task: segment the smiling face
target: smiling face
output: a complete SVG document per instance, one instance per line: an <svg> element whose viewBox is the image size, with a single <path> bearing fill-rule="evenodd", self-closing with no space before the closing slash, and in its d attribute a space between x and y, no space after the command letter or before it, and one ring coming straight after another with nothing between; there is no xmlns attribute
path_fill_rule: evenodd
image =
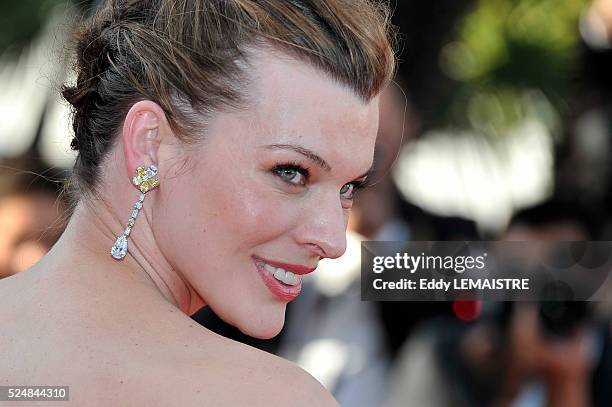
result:
<svg viewBox="0 0 612 407"><path fill-rule="evenodd" d="M252 86L249 92L250 106L240 112L216 113L207 126L205 140L195 148L185 149L190 166L187 172L178 165L170 166L153 213L155 237L162 253L219 316L245 333L258 338L271 338L283 327L286 304L300 291L299 278L275 273L289 284L283 284L274 277L270 266L280 266L289 272L293 266L316 267L321 257L336 258L344 253L346 246L346 229L354 187L371 167L378 124L378 99L366 103L350 89L333 81L325 74L303 62L263 52L253 57ZM309 270L294 268L293 272L302 273ZM266 267L259 260L271 263Z"/></svg>

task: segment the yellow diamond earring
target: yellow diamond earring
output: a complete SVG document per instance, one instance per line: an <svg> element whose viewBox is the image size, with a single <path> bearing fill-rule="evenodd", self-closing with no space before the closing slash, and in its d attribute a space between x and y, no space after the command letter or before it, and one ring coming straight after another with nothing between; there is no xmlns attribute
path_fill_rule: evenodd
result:
<svg viewBox="0 0 612 407"><path fill-rule="evenodd" d="M140 194L138 199L133 208L131 216L124 231L116 240L111 249L111 256L117 260L121 260L126 256L128 249L128 244L127 240L135 223L135 221L143 204L146 193L159 185L159 180L157 177L157 167L153 164L145 169L142 165L136 169L137 175L132 179L132 183L140 189Z"/></svg>

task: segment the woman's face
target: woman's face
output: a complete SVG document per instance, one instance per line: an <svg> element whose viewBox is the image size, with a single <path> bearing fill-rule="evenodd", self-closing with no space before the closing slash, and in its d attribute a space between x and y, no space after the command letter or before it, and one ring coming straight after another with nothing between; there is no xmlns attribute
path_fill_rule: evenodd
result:
<svg viewBox="0 0 612 407"><path fill-rule="evenodd" d="M326 75L304 63L262 52L251 60L255 67L249 107L240 112L216 114L208 126L204 141L195 149L187 150L189 167L160 163L160 174L167 167L153 212L156 239L163 254L219 316L245 333L258 338L274 337L283 327L286 304L300 292L299 277L286 276L285 271L301 273L314 269L321 258L337 258L344 253L346 245L345 233L355 184L371 167L378 124L378 99L366 104L351 90L333 81ZM282 270L271 268L280 265Z"/></svg>

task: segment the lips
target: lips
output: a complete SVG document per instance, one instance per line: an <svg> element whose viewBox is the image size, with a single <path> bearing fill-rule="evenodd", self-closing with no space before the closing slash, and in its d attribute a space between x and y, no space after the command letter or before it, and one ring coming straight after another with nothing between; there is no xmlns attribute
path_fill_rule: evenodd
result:
<svg viewBox="0 0 612 407"><path fill-rule="evenodd" d="M287 285L276 279L269 271L265 270L263 261L253 257L254 264L258 273L267 287L276 297L282 301L287 302L294 300L299 295L301 291L302 284L301 280L295 285Z"/></svg>
<svg viewBox="0 0 612 407"><path fill-rule="evenodd" d="M253 256L255 259L268 264L275 267L285 269L283 270L290 271L297 275L303 275L308 274L316 270L316 267L310 267L280 262L266 259L255 256Z"/></svg>

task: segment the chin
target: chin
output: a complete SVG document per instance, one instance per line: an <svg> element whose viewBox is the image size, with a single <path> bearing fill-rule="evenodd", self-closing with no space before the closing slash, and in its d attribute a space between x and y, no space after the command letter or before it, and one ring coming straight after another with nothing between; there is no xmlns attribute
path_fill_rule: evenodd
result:
<svg viewBox="0 0 612 407"><path fill-rule="evenodd" d="M271 339L278 335L281 331L284 325L285 320L284 315L284 309L282 315L266 316L262 316L261 318L251 319L235 325L242 333L258 339Z"/></svg>

